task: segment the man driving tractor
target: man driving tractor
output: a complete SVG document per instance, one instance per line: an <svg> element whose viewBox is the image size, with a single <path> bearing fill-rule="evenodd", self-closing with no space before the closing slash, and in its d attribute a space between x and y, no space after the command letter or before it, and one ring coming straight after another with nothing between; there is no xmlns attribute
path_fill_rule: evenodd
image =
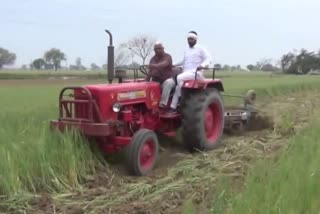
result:
<svg viewBox="0 0 320 214"><path fill-rule="evenodd" d="M157 42L154 46L155 55L151 58L149 65L149 76L145 77L147 81L152 81L159 82L161 86L161 91L162 91L160 100L159 107L164 108L167 106L168 101L170 94L170 92L176 85L174 78L176 76L176 72L175 71L172 67L172 59L171 55L165 52L163 46L161 42Z"/></svg>

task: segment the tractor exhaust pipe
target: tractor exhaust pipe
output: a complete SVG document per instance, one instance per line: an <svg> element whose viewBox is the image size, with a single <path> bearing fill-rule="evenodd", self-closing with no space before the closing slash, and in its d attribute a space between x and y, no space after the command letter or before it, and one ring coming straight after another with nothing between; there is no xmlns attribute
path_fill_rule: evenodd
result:
<svg viewBox="0 0 320 214"><path fill-rule="evenodd" d="M113 40L111 32L109 30L105 30L105 31L109 36L109 43L108 50L107 67L107 75L109 83L110 84L112 83L114 76L114 51Z"/></svg>

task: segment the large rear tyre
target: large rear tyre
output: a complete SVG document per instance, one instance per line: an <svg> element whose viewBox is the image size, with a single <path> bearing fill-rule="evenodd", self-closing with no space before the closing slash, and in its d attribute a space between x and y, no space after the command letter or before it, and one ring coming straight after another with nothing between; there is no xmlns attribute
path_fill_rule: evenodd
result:
<svg viewBox="0 0 320 214"><path fill-rule="evenodd" d="M153 169L155 164L158 157L159 148L159 144L157 136L153 131L146 129L140 129L134 134L128 147L126 150L126 162L129 172L134 175L141 176L147 175Z"/></svg>
<svg viewBox="0 0 320 214"><path fill-rule="evenodd" d="M208 89L202 92L194 92L185 100L183 112L182 129L182 138L183 142L187 149L191 151L196 150L204 151L209 150L215 149L220 145L224 127L224 110L223 101L221 96L218 90L211 88L213 89Z"/></svg>

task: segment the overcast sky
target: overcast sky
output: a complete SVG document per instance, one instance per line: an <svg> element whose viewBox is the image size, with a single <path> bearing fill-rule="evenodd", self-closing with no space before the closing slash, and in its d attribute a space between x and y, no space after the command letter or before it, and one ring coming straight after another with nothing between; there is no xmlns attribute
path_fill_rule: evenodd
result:
<svg viewBox="0 0 320 214"><path fill-rule="evenodd" d="M138 34L145 33L155 37L164 43L166 51L172 55L175 62L179 60L186 45L186 35L188 31L193 30L197 31L199 36L199 42L209 50L215 63L239 64L244 65L255 62L262 58L280 58L282 54L295 49L305 48L309 50L318 50L320 46L320 0L314 0L209 0L161 0L156 1L148 0L92 0L88 1L70 0L52 0L48 1L32 0L3 0L1 4L0 21L1 30L0 35L0 46L17 53L17 60L16 65L29 64L31 60L42 56L45 51L53 47L60 48L67 56L69 65L74 63L76 57L82 57L84 65L89 65L94 62L100 65L106 62L106 50L108 43L108 38L103 29L110 29L114 36L114 44L116 45Z"/></svg>

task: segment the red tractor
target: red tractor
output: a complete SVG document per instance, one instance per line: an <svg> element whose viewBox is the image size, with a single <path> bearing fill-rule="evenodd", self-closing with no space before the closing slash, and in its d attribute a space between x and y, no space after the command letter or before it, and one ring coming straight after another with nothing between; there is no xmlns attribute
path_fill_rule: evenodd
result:
<svg viewBox="0 0 320 214"><path fill-rule="evenodd" d="M159 84L155 82L148 82L143 79L136 78L137 70L133 79L123 79L123 71L114 72L114 48L112 44L112 34L107 30L105 31L109 34L110 42L108 49L108 76L109 84L86 85L79 87L66 87L61 90L59 98L59 108L60 114L58 119L50 121L51 128L63 131L67 129L76 129L87 138L96 142L104 153L113 153L125 149L126 163L130 172L135 175L145 175L152 170L157 160L159 148L158 134L175 137L178 129L181 128L181 135L183 143L188 151L197 150L204 151L214 149L220 144L225 125L225 111L222 97L220 92L224 90L221 80L215 78L203 80L191 80L183 82L181 99L179 107L179 114L169 115L161 111L158 107L161 93ZM119 79L119 83L112 83L115 72ZM139 71L146 74L142 66ZM246 113L246 110L236 114Z"/></svg>

